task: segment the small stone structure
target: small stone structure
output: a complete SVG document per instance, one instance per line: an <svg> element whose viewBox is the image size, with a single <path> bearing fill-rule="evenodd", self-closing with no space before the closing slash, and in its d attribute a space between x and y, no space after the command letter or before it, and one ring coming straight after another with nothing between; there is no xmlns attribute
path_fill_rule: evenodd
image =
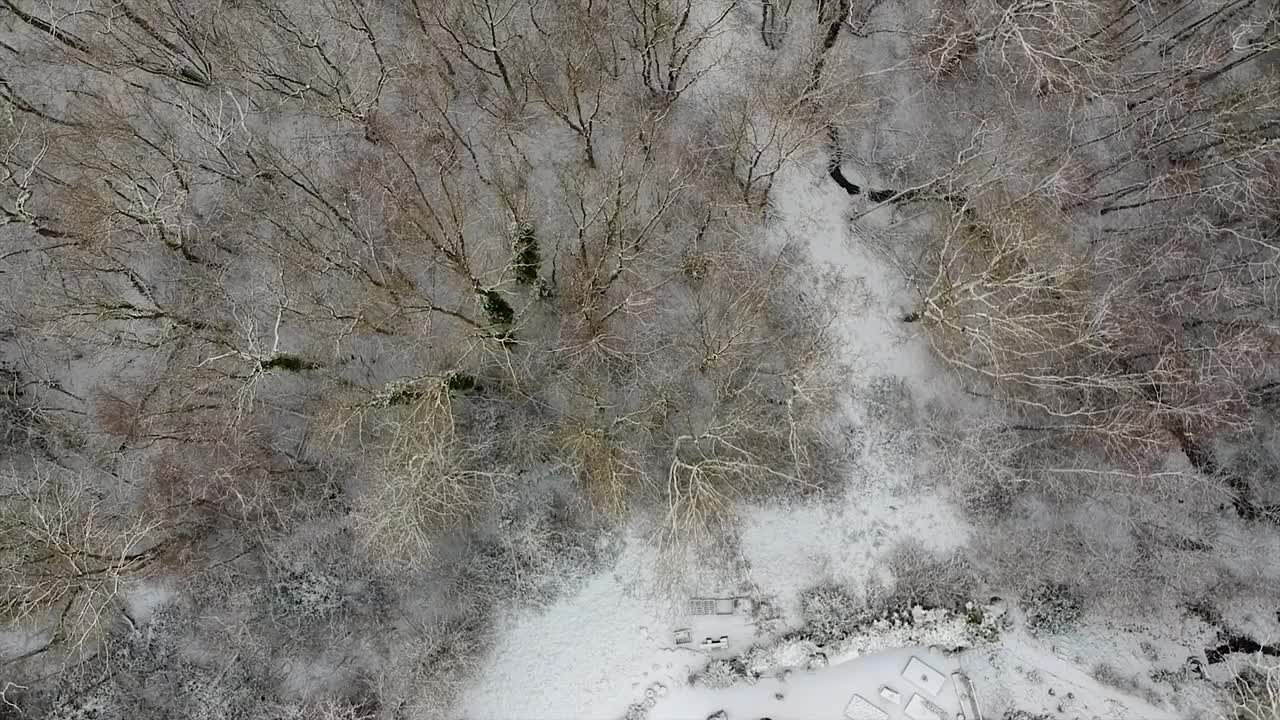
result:
<svg viewBox="0 0 1280 720"><path fill-rule="evenodd" d="M690 603L690 614L695 616L706 615L729 615L734 613L739 603L740 598L732 597L725 598L691 598Z"/></svg>
<svg viewBox="0 0 1280 720"><path fill-rule="evenodd" d="M905 679L924 690L931 696L939 696L946 682L946 677L935 669L913 656L902 673Z"/></svg>
<svg viewBox="0 0 1280 720"><path fill-rule="evenodd" d="M704 650L723 650L728 648L729 644L729 640L728 636L721 636L718 638L714 638L710 637L706 638L702 641L701 645Z"/></svg>
<svg viewBox="0 0 1280 720"><path fill-rule="evenodd" d="M896 705L900 705L902 701L902 698L900 693L887 686L882 686L879 691L879 695L886 700Z"/></svg>
<svg viewBox="0 0 1280 720"><path fill-rule="evenodd" d="M887 720L889 714L878 707L865 698L860 695L854 694L844 711L844 715L847 720Z"/></svg>

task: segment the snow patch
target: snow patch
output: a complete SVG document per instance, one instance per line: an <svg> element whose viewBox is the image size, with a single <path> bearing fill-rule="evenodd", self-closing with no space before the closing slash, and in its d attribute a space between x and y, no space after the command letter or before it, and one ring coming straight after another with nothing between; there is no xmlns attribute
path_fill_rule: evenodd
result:
<svg viewBox="0 0 1280 720"><path fill-rule="evenodd" d="M125 596L126 608L131 619L136 623L140 625L149 623L159 607L174 600L176 593L166 582L153 580L134 585Z"/></svg>

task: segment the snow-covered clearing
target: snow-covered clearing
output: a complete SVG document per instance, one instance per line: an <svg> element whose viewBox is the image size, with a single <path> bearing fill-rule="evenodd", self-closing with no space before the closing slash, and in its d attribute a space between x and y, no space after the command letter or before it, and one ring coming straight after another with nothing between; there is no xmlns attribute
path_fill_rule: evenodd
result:
<svg viewBox="0 0 1280 720"><path fill-rule="evenodd" d="M896 319L910 299L899 270L850 228L850 199L826 179L820 157L788 167L777 183L778 214L770 227L776 239L804 238L816 265L833 267L849 285L851 311L842 315L846 359L854 369L844 421L850 429L851 472L840 491L820 499L742 508L739 534L736 588L689 584L704 592L747 592L777 614L754 629L754 641L770 649L753 657L760 680L720 690L690 683L690 679L708 660L734 656L747 648L737 632L728 651L702 652L693 645L675 645L672 632L688 622L678 609L683 599L658 589L659 557L642 528L631 533L617 564L544 611L513 611L500 618L494 651L463 697L463 716L475 720L619 719L646 709L648 718L698 719L724 709L728 720L840 718L855 691L885 707L878 693L912 652L924 653L946 675L961 669L972 678L985 718L1016 709L1074 718L1168 718L1196 716L1202 692L1187 674L1185 658L1213 637L1207 625L1157 613L1120 628L1110 621L1086 622L1069 637L1032 636L1013 609L993 642L976 641L962 617L916 619L915 623L878 623L817 654L832 667L811 669L815 647L785 640L785 632L801 624L799 595L808 588L835 583L859 592L888 573L882 561L894 544L911 540L931 550L946 551L965 545L974 531L939 483L929 482L928 455L913 451L912 427L878 424L866 390L888 376L903 383L916 410L928 402L967 406L969 402L930 357L924 339L906 334ZM919 646L971 646L961 653L946 656Z"/></svg>
<svg viewBox="0 0 1280 720"><path fill-rule="evenodd" d="M653 589L657 555L641 534L633 534L618 564L546 611L513 613L502 620L489 666L468 691L464 701L465 715L472 718L618 718L655 681L674 688L685 684L689 672L707 661L701 653L672 646L671 633L678 621L669 599ZM893 454L894 443L867 443L856 449L858 473L846 479L845 493L821 500L744 508L740 544L746 581L783 611L787 625L798 620L798 595L802 590L827 580L856 583L874 570L878 557L897 540L914 537L936 548L963 542L967 531L963 518L938 494L909 491L914 471ZM830 265L849 281L856 311L842 314L846 359L859 369L848 383L853 390L884 373L907 377L911 386L935 395L939 377L922 341L903 336L892 319L907 295L883 260L854 239L844 218L850 200L822 175L820 156L790 167L778 181L777 196L783 199L773 227L777 238L804 238L819 265ZM851 400L850 421L858 422L858 400Z"/></svg>
<svg viewBox="0 0 1280 720"><path fill-rule="evenodd" d="M696 2L692 0L184 3L140 0L89 13L57 0L1 0L0 53L14 65L0 92L0 271L8 280L0 338L0 621L0 717L360 718L364 720L1091 720L1244 720L1249 692L1269 688L1267 719L1280 716L1280 272L1275 3L980 2Z"/></svg>

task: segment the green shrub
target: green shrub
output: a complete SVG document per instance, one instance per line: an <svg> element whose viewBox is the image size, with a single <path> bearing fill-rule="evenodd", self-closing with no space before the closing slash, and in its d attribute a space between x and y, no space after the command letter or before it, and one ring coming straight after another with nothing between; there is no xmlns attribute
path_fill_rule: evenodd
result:
<svg viewBox="0 0 1280 720"><path fill-rule="evenodd" d="M539 275L542 261L532 223L516 223L512 246L513 258L512 263L517 283L531 287L540 285L540 279Z"/></svg>
<svg viewBox="0 0 1280 720"><path fill-rule="evenodd" d="M497 325L510 325L514 319L514 310L497 290L488 289L479 291L483 310L490 324Z"/></svg>

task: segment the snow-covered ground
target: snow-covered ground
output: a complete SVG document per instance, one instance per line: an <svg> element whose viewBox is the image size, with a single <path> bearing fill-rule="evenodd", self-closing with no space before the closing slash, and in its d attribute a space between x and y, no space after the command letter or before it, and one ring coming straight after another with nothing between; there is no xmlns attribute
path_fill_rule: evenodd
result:
<svg viewBox="0 0 1280 720"><path fill-rule="evenodd" d="M912 452L910 429L878 424L869 415L867 388L888 377L908 387L910 403L970 403L931 358L924 340L905 331L898 319L911 300L899 271L847 222L852 200L826 178L820 156L789 165L776 184L778 218L769 227L780 238L807 238L814 262L842 273L855 296L842 320L847 362L854 368L845 420L850 432L851 471L842 490L819 499L741 508L736 587L720 587L720 592L746 592L776 612L771 621L732 634L730 651L703 652L693 645L675 645L673 631L689 623L680 611L681 599L659 589L660 561L642 526L637 524L616 564L546 610L512 611L499 619L496 646L462 698L462 715L472 720L604 720L645 715L653 720L700 720L723 709L728 720L814 720L840 717L855 692L876 700L881 685L902 685L901 668L913 653L925 657L946 676L962 668L973 680L985 718L998 718L1011 708L1066 718L1195 718L1194 682L1185 678L1188 649L1213 637L1206 627L1189 627L1175 617L1152 616L1123 627L1084 621L1081 632L1069 638L1031 636L1013 611L1003 618L993 639L974 639L972 625L960 617L918 619L915 624L878 623L821 652L830 667L812 669L814 647L786 641L786 631L800 626L800 594L808 588L835 583L859 593L885 572L884 557L898 543L909 540L931 550L948 551L967 544L974 530L930 471L927 454ZM763 654L769 665L757 680L722 689L691 683L690 677L710 660L738 654L752 641L771 650ZM938 702L954 719L959 703L950 687ZM958 654L942 655L929 646L973 646ZM1159 668L1167 671L1158 684L1150 678ZM897 687L906 704L912 693Z"/></svg>
<svg viewBox="0 0 1280 720"><path fill-rule="evenodd" d="M465 696L464 716L471 718L524 718L533 719L621 717L627 707L650 683L661 682L673 686L707 659L699 651L674 649L671 635L675 618L666 613L651 587L656 555L637 537L632 537L615 566L591 579L579 592L564 598L545 611L513 614L501 619L497 631L498 640L487 669L476 680Z"/></svg>
<svg viewBox="0 0 1280 720"><path fill-rule="evenodd" d="M656 589L657 554L638 530L615 566L545 612L516 612L502 620L489 666L467 691L462 708L469 718L617 718L655 682L677 689L708 659L700 652L674 646L670 634L682 620L671 599ZM740 541L743 581L777 605L787 625L798 621L798 595L804 589L830 580L858 584L875 570L877 559L896 541L909 536L942 549L965 541L967 524L942 497L912 489L913 468L902 466L902 457L885 457L893 448L868 443L855 449L859 471L847 479L845 493L818 500L743 508ZM786 198L774 227L779 237L807 237L816 262L838 269L859 293L861 308L842 317L847 360L859 369L859 376L848 378L851 389L886 373L909 374L910 384L928 389L937 375L923 342L902 336L892 317L907 298L903 287L886 280L895 276L882 259L855 241L844 218L850 200L821 174L821 157L789 167L777 183L778 197Z"/></svg>
<svg viewBox="0 0 1280 720"><path fill-rule="evenodd" d="M802 720L808 718L839 718L848 709L853 720L899 720L917 715L923 720L929 717L921 708L935 707L941 719L950 720L962 712L962 703L951 674L962 672L962 656L948 656L927 648L901 648L871 655L818 670L783 673L752 684L717 690L682 688L669 692L658 700L648 715L651 720L702 720L719 711L724 711L727 718L769 717L775 720ZM924 668L925 678L906 671ZM866 712L858 718L857 707ZM928 679L935 679L936 689Z"/></svg>

